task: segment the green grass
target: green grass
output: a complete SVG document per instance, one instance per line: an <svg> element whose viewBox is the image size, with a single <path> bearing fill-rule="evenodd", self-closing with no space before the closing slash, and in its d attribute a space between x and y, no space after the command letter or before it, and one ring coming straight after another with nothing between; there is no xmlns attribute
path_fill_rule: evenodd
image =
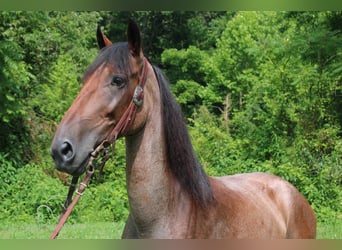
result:
<svg viewBox="0 0 342 250"><path fill-rule="evenodd" d="M124 225L123 221L118 223L103 223L81 224L65 224L59 234L58 239L120 239ZM55 228L56 225L30 224L16 224L6 223L0 225L0 239L48 239Z"/></svg>
<svg viewBox="0 0 342 250"><path fill-rule="evenodd" d="M317 238L320 239L342 239L342 218L338 218L337 220L328 224L318 223L317 230Z"/></svg>
<svg viewBox="0 0 342 250"><path fill-rule="evenodd" d="M121 238L121 235L124 225L123 221L118 223L102 223L80 224L65 224L58 237L58 239L117 239ZM31 224L15 224L7 222L0 224L0 239L48 239L55 227L55 225ZM342 239L342 219L337 219L336 221L329 224L325 224L319 223L317 231L317 239Z"/></svg>

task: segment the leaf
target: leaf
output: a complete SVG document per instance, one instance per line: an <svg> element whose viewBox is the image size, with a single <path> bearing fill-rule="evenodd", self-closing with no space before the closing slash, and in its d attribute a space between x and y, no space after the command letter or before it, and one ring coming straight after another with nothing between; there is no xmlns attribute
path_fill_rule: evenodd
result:
<svg viewBox="0 0 342 250"><path fill-rule="evenodd" d="M8 101L14 102L15 101L15 97L9 94L6 94L6 97Z"/></svg>

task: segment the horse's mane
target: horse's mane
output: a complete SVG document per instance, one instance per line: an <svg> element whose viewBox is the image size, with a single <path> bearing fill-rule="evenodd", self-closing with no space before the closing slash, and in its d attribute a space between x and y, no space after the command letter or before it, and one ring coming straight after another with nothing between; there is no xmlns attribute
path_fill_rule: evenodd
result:
<svg viewBox="0 0 342 250"><path fill-rule="evenodd" d="M165 134L166 152L170 170L173 175L179 182L182 187L199 206L206 207L213 199L213 193L207 176L199 162L195 154L181 109L171 92L169 88L169 82L164 73L159 68L154 66L154 70L158 81L160 90L162 111L163 127Z"/></svg>

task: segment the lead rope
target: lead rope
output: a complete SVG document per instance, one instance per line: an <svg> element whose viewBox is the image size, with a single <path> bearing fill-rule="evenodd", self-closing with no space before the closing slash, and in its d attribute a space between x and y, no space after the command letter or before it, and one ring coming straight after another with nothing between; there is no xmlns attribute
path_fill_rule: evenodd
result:
<svg viewBox="0 0 342 250"><path fill-rule="evenodd" d="M132 124L134 120L137 110L137 108L141 106L143 101L143 91L146 79L147 71L147 60L144 56L143 61L143 69L142 74L139 78L139 82L136 88L131 102L129 106L123 115L120 120L106 140L103 141L95 150L90 153L90 158L86 167L87 171L84 180L81 182L74 198L75 199L71 201L73 194L75 191L77 182L79 177L73 177L69 189L66 201L65 201L62 212L60 216L59 221L55 229L51 235L50 234L50 239L56 239L59 233L71 212L75 206L85 190L91 178L95 171L95 167L93 161L98 158L103 151L103 157L101 162L99 166L100 170L100 177L102 174L103 168L106 162L109 158L109 146L112 145L114 151L115 143L119 135L125 136L128 130Z"/></svg>
<svg viewBox="0 0 342 250"><path fill-rule="evenodd" d="M95 171L95 167L94 160L98 158L102 151L105 154L99 166L101 171L109 157L108 150L110 145L107 141L103 141L90 155L90 158L86 168L87 169L85 177L83 181L81 182L74 198L71 203L72 196L75 190L78 179L78 177L73 177L69 189L67 198L64 204L62 212L60 216L59 221L55 229L51 235L50 234L50 239L56 239L59 233L70 214L85 190L91 178Z"/></svg>

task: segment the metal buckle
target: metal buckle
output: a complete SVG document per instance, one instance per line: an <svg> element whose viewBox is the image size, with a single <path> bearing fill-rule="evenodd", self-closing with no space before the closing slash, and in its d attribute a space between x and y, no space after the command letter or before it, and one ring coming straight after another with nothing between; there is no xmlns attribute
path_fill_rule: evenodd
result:
<svg viewBox="0 0 342 250"><path fill-rule="evenodd" d="M139 84L135 89L133 97L133 101L136 106L139 107L142 105L143 101L144 93L143 89Z"/></svg>

